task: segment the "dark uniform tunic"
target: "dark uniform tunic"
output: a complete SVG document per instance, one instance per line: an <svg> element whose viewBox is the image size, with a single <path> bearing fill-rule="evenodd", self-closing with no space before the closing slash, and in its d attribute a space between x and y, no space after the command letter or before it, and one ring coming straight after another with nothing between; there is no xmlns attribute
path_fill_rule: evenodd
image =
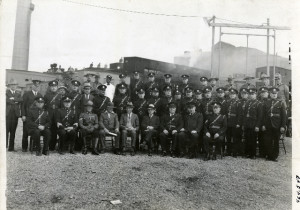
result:
<svg viewBox="0 0 300 210"><path fill-rule="evenodd" d="M28 134L31 136L36 147L37 151L41 151L40 136L44 136L43 140L44 144L43 152L47 152L48 150L49 141L51 137L50 127L51 125L50 117L47 110L36 108L38 107L34 106L28 110L27 123L28 130ZM41 130L37 127L41 125L44 126L44 130Z"/></svg>
<svg viewBox="0 0 300 210"><path fill-rule="evenodd" d="M140 122L142 122L143 117L146 115L147 115L147 111L148 103L146 99L142 99L138 98L140 99L134 100L133 104L134 106L133 113L137 114L139 121ZM136 150L140 149L139 148L139 137L138 132L139 134L141 130L140 129L137 131L136 142ZM142 138L143 140L143 135ZM141 133L142 135L142 132Z"/></svg>
<svg viewBox="0 0 300 210"><path fill-rule="evenodd" d="M203 107L202 109L203 113L204 121L208 119L209 116L213 114L213 109L212 104L213 100L210 98L203 98L202 101L202 107Z"/></svg>
<svg viewBox="0 0 300 210"><path fill-rule="evenodd" d="M63 109L59 109L56 114L56 122L62 124L58 126L59 144L59 150L62 151L64 147L65 142L68 140L70 144L70 150L72 151L74 150L76 134L77 134L78 120L78 115L74 109L68 108L61 108ZM64 129L68 127L73 127L73 129L69 131L67 131Z"/></svg>
<svg viewBox="0 0 300 210"><path fill-rule="evenodd" d="M257 132L255 132L255 127L260 128L262 121L262 105L259 101L255 99L256 100L248 100L245 105L245 108L243 116L243 124L245 132L245 141L246 139L245 146L245 152L248 157L255 157L256 153Z"/></svg>
<svg viewBox="0 0 300 210"><path fill-rule="evenodd" d="M18 118L20 117L20 105L22 101L22 99L21 95L18 91L14 91L14 93L13 93L9 90L7 90L6 93L6 148L8 145L8 133L10 137L9 140L9 146L8 150L11 151L15 150L14 149L14 147L15 135L18 122Z"/></svg>
<svg viewBox="0 0 300 210"><path fill-rule="evenodd" d="M80 94L80 93L76 91L73 91L69 93L68 96L72 99L71 104L71 108L74 109L75 109L76 113L80 113L84 110L81 107L81 102L82 94Z"/></svg>
<svg viewBox="0 0 300 210"><path fill-rule="evenodd" d="M115 89L115 93L114 97L116 97L120 95L119 88L120 86L124 85L126 90L126 93L129 97L131 95L129 85L127 83L123 82L122 82L118 84L117 84Z"/></svg>
<svg viewBox="0 0 300 210"><path fill-rule="evenodd" d="M41 93L37 92L36 95L32 92L34 91L28 91L23 94L23 102L21 108L21 116L25 116L26 118L28 117L28 113L31 106L33 106L34 102L36 97L42 97ZM23 127L22 144L22 148L23 150L27 150L28 146L28 132L27 121L26 119L24 123L23 121Z"/></svg>
<svg viewBox="0 0 300 210"><path fill-rule="evenodd" d="M178 85L178 89L182 94L182 96L185 96L185 89L189 87L189 88L193 88L193 86L192 85L188 83L189 84L186 84L182 83Z"/></svg>
<svg viewBox="0 0 300 210"><path fill-rule="evenodd" d="M116 96L115 96L113 100L114 105L116 108L116 112L118 116L119 120L121 116L121 114L122 114L126 112L126 104L131 101L130 96L129 96L126 94L120 94Z"/></svg>
<svg viewBox="0 0 300 210"><path fill-rule="evenodd" d="M138 96L137 91L141 89L144 89L144 85L145 86L143 81L140 79L136 80L138 79L131 79L130 86L129 84L130 89L131 97L133 101L133 102L138 99Z"/></svg>
<svg viewBox="0 0 300 210"><path fill-rule="evenodd" d="M100 116L100 114L106 111L108 103L110 103L111 102L109 97L100 95L98 95L93 98L93 108L94 112L98 115L96 116Z"/></svg>
<svg viewBox="0 0 300 210"><path fill-rule="evenodd" d="M263 108L263 125L264 125L266 129L264 138L265 142L266 155L267 155L269 159L274 160L276 160L279 154L279 147L280 129L281 127L285 128L286 124L286 114L284 102L279 99L273 99L266 101Z"/></svg>
<svg viewBox="0 0 300 210"><path fill-rule="evenodd" d="M195 102L195 99L192 97L184 97L181 101L181 106L180 104L181 110L182 117L183 116L187 115L189 114L187 106L187 104L191 102Z"/></svg>
<svg viewBox="0 0 300 210"><path fill-rule="evenodd" d="M145 97L147 100L151 98L151 93L153 88L155 88L155 87L159 89L159 85L158 83L154 81L155 82L147 82L145 85Z"/></svg>
<svg viewBox="0 0 300 210"><path fill-rule="evenodd" d="M172 96L170 97L162 97L161 100L161 116L169 112L169 108L168 104L172 102L174 102L174 100Z"/></svg>
<svg viewBox="0 0 300 210"><path fill-rule="evenodd" d="M203 104L202 106L203 99L196 99L194 100L196 107L196 112L203 113Z"/></svg>
<svg viewBox="0 0 300 210"><path fill-rule="evenodd" d="M156 111L156 115L160 117L162 114L163 113L162 108L162 98L158 97L152 97L148 100L148 104L153 104L155 107Z"/></svg>
<svg viewBox="0 0 300 210"><path fill-rule="evenodd" d="M225 107L225 113L227 117L227 129L226 133L227 145L227 153L230 154L232 153L235 157L237 155L239 146L240 146L239 143L238 138L239 138L237 130L238 118L238 100L236 99L230 99L226 102Z"/></svg>
<svg viewBox="0 0 300 210"><path fill-rule="evenodd" d="M169 145L169 137L171 137L172 141L172 151L174 152L178 146L177 137L177 135L183 127L183 121L181 115L176 113L173 115L172 115L168 113L168 114L163 115L160 120L160 132L161 130L160 136L161 146L163 151L169 151L167 150L171 149L166 146ZM167 130L168 132L168 134L166 134L162 131ZM173 131L176 130L176 133L172 134L172 130Z"/></svg>
<svg viewBox="0 0 300 210"><path fill-rule="evenodd" d="M225 115L219 114L211 114L205 122L203 134L204 135L203 140L204 149L207 155L208 153L209 155L209 144L211 143L215 143L220 144L224 139L225 134L226 136L227 123L227 119ZM219 137L216 139L214 139L214 135L219 133ZM210 137L207 136L206 133L210 133Z"/></svg>
<svg viewBox="0 0 300 210"><path fill-rule="evenodd" d="M57 128L55 118L56 111L60 108L60 101L61 97L58 92L52 92L50 91L46 93L44 97L45 103L45 108L48 112L50 118L51 126L50 128L51 132L51 141L49 142L49 146L50 150L54 150L57 142Z"/></svg>
<svg viewBox="0 0 300 210"><path fill-rule="evenodd" d="M224 115L226 114L226 99L224 98L216 97L215 100L216 101L220 103L221 105L221 109L220 113Z"/></svg>

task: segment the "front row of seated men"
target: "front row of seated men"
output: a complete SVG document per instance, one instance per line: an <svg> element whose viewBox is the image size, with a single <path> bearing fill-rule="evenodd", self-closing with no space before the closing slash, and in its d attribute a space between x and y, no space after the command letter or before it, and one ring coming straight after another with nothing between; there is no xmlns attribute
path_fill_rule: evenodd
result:
<svg viewBox="0 0 300 210"><path fill-rule="evenodd" d="M245 134L245 152L247 157L251 158L255 157L256 149L256 135L260 129L266 133L265 139L266 153L268 159L276 161L279 151L278 146L279 136L285 129L285 125L286 113L282 104L277 98L278 88L272 88L270 91L270 99L264 103L260 103L256 98L256 92L250 88L249 92L250 98L241 109L243 111L238 112L240 104L237 106L230 102L227 115L222 114L221 109L222 105L218 102L211 103L213 113L204 117L201 112L196 112L196 104L192 102L187 103L187 114L183 116L176 112L176 104L172 102L168 104L169 111L160 117L155 115L155 105L149 104L147 108L148 113L142 117L141 123L137 114L132 112L134 105L128 101L125 107L126 112L122 114L119 121L118 115L113 112L114 104L110 102L105 112L101 113L99 119L97 115L93 113L93 102L88 100L85 106L85 111L78 116L78 112L71 108L72 99L67 96L62 99L64 108L58 110L55 114L55 122L58 129L59 140L58 143L58 152L63 155L64 146L69 146L71 154L75 154L74 149L75 141L79 130L82 137L82 153L87 154L88 143L87 142L89 135L92 140L92 154L99 155L98 148L98 142L104 152L106 148L105 141L105 136L109 135L115 137L115 144L114 146L116 154L125 154L126 141L128 136L131 137L131 155L135 155L138 143L137 138L141 132L142 137L140 147L144 148L147 144L148 154L151 157L153 149L157 149L158 143L161 143L162 155L166 156L169 152L173 158L176 154L181 157L187 154L189 158L195 157L196 150L201 148L205 155L205 159L216 158L216 148L224 149L225 138L227 129L233 126L237 128L233 131L238 135L237 129L242 128ZM51 126L49 114L44 108L44 101L43 97L36 97L34 106L29 111L28 123L29 133L34 140L38 157L41 153L40 136L44 136L44 147L41 154L49 155L48 148L48 143L51 137L50 127ZM241 154L239 147L241 136L235 136L233 142L227 139L226 146L233 147L234 154ZM232 125L228 124L232 116L236 116L240 115L238 120ZM232 91L232 96L236 95L236 91Z"/></svg>

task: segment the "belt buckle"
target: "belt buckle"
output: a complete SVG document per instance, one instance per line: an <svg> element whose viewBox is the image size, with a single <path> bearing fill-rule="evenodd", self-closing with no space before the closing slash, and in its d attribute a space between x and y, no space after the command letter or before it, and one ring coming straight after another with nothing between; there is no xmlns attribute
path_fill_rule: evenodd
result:
<svg viewBox="0 0 300 210"><path fill-rule="evenodd" d="M272 114L271 112L270 117L273 117L273 113Z"/></svg>

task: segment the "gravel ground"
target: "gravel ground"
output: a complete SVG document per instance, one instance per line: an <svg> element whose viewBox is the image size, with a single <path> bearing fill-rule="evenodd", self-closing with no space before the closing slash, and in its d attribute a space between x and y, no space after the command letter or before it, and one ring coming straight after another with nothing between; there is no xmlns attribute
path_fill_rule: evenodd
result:
<svg viewBox="0 0 300 210"><path fill-rule="evenodd" d="M142 209L281 209L291 209L291 199L292 195L291 186L291 139L286 139L287 154L285 156L282 149L278 162L268 162L262 159L252 160L248 159L227 157L222 160L210 161L205 162L201 159L183 159L157 156L149 157L144 154L139 154L133 157L129 156L118 156L108 153L97 156L88 155L84 156L80 154L72 155L67 154L62 156L53 151L49 156L37 157L28 153L21 153L21 122L17 131L16 148L17 152L7 153L7 209ZM119 200L123 203L116 205L111 205L110 200Z"/></svg>

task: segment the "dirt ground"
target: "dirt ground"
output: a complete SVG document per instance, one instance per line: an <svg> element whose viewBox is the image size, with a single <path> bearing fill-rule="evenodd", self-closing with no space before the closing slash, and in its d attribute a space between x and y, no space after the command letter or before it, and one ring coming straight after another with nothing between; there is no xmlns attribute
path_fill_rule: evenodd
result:
<svg viewBox="0 0 300 210"><path fill-rule="evenodd" d="M285 155L282 148L278 162L271 162L260 159L253 160L241 158L226 157L222 160L210 161L204 161L199 158L193 160L157 156L149 157L145 154L139 154L133 157L129 156L118 156L108 153L97 156L79 154L75 155L66 154L62 156L54 152L47 156L36 157L28 152L24 154L21 150L21 125L19 121L15 148L17 152L7 153L7 209L142 209L281 209L291 209L292 198L291 183L291 162L292 142L290 138L286 139L287 154ZM114 205L109 202L113 200L121 200L121 204Z"/></svg>

